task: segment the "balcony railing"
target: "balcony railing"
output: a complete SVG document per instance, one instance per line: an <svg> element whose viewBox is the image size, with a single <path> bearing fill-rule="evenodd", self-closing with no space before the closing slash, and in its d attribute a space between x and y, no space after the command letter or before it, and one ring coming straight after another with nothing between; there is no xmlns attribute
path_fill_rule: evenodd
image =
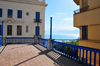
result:
<svg viewBox="0 0 100 66"><path fill-rule="evenodd" d="M75 14L87 11L89 6L82 8L74 11L74 15Z"/></svg>
<svg viewBox="0 0 100 66"><path fill-rule="evenodd" d="M42 23L42 19L36 20L38 19L34 19L34 22L37 23Z"/></svg>

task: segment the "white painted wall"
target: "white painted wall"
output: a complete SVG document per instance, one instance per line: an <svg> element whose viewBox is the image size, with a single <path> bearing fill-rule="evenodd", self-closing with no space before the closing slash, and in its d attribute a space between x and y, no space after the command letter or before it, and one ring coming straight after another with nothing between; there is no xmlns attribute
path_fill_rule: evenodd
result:
<svg viewBox="0 0 100 66"><path fill-rule="evenodd" d="M3 32L5 37L33 37L35 34L35 26L38 24L34 23L34 19L36 18L36 12L40 12L40 19L42 19L42 23L40 25L40 34L42 37L43 39L44 37L45 23L45 7L47 6L39 5L30 4L20 3L12 2L0 1L0 9L1 7L3 11L2 18L1 16L0 21L4 20L4 28ZM22 35L21 36L17 36L17 25L22 25ZM8 16L7 18L8 12L7 13L8 9L12 9L13 11L13 17L9 19L12 20L14 21L9 21L9 20ZM12 25L12 35L10 36L7 35L7 25ZM17 16L17 10L22 10L22 19L18 19ZM26 32L26 26L28 26L28 32ZM28 11L29 15L27 16L26 14Z"/></svg>

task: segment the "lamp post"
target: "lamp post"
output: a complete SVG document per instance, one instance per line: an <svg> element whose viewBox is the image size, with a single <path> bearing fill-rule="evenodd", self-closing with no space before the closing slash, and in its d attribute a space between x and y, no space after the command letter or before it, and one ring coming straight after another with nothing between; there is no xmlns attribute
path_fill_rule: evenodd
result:
<svg viewBox="0 0 100 66"><path fill-rule="evenodd" d="M50 39L52 39L52 17L50 17Z"/></svg>

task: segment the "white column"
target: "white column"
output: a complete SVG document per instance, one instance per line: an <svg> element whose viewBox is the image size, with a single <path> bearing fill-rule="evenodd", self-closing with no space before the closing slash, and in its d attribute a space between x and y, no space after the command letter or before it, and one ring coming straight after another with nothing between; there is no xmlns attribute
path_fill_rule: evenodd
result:
<svg viewBox="0 0 100 66"><path fill-rule="evenodd" d="M48 45L47 49L50 50L52 50L53 46L52 40L55 40L53 39L48 39Z"/></svg>

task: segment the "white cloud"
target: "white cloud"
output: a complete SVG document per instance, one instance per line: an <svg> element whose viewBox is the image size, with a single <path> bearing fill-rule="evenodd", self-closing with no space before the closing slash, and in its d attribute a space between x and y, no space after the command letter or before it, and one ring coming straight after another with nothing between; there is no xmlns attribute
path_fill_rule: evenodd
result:
<svg viewBox="0 0 100 66"><path fill-rule="evenodd" d="M58 15L68 15L65 13L55 13Z"/></svg>
<svg viewBox="0 0 100 66"><path fill-rule="evenodd" d="M59 17L61 16L55 15L51 15L51 17Z"/></svg>
<svg viewBox="0 0 100 66"><path fill-rule="evenodd" d="M79 34L65 34L68 36L72 36L79 37Z"/></svg>
<svg viewBox="0 0 100 66"><path fill-rule="evenodd" d="M77 28L70 26L61 26L56 28L55 26L55 30L61 30L59 31L63 30L67 30L71 31L72 30L76 30Z"/></svg>
<svg viewBox="0 0 100 66"><path fill-rule="evenodd" d="M68 17L62 20L66 21L73 20L73 18L72 18L71 18Z"/></svg>
<svg viewBox="0 0 100 66"><path fill-rule="evenodd" d="M54 17L60 17L62 15L68 15L65 13L57 13L49 16Z"/></svg>

